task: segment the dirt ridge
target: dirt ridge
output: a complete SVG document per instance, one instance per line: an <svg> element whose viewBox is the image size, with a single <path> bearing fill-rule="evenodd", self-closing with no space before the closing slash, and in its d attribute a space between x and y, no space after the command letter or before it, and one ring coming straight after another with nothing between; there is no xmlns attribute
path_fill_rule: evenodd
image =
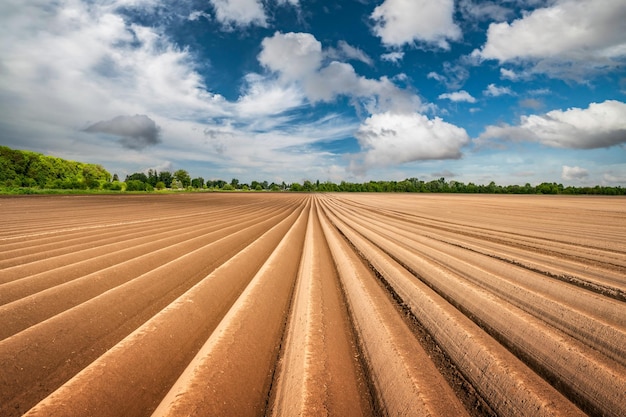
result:
<svg viewBox="0 0 626 417"><path fill-rule="evenodd" d="M4 227L0 237L0 416L26 416L180 417L190 415L289 416L293 415L360 416L399 415L543 416L626 415L626 237L626 200L622 198L450 195L258 193L201 193L173 195L86 196L3 199Z"/></svg>

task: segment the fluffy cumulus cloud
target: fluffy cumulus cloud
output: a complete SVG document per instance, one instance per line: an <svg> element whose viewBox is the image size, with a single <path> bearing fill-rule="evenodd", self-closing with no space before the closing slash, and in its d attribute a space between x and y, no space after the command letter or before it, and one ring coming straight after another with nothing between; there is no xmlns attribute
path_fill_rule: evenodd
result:
<svg viewBox="0 0 626 417"><path fill-rule="evenodd" d="M267 18L262 3L258 0L209 0L215 11L216 19L226 27L256 25L264 27L267 26Z"/></svg>
<svg viewBox="0 0 626 417"><path fill-rule="evenodd" d="M576 108L571 108L567 110L554 110L542 115L522 116L518 125L512 126L507 124L496 126L488 126L478 139L478 143L494 140L535 141L551 147L559 148L586 149L603 148L626 143L626 104L615 100L608 100L601 103L591 103L586 109Z"/></svg>
<svg viewBox="0 0 626 417"><path fill-rule="evenodd" d="M445 49L449 48L449 40L459 40L461 36L461 31L458 25L453 21L454 9L454 0L446 0L432 1L428 0L385 0L382 4L376 7L370 17L375 22L373 30L376 36L380 37L383 43L388 46L402 46L406 44L423 43L439 47Z"/></svg>
<svg viewBox="0 0 626 417"><path fill-rule="evenodd" d="M119 141L124 147L132 149L142 149L148 146L155 145L160 142L159 133L159 128L154 121L145 115L125 116L121 115L107 121L101 121L91 125L84 130L91 133L104 133L120 137Z"/></svg>
<svg viewBox="0 0 626 417"><path fill-rule="evenodd" d="M224 114L222 97L208 93L201 77L193 68L192 59L189 53L176 47L155 29L134 24L128 25L110 4L99 6L68 0L51 3L49 7L32 9L28 15L17 14L11 18L9 27L4 27L1 34L4 41L0 47L3 59L0 86L3 92L0 100L14 101L11 109L13 122L32 120L57 126L81 126L88 120L96 120L122 114L167 114L172 117L194 114L215 115ZM21 10L17 5L8 10Z"/></svg>
<svg viewBox="0 0 626 417"><path fill-rule="evenodd" d="M508 87L505 87L497 86L493 83L488 85L486 89L482 92L486 96L496 97L504 95L514 95L513 91Z"/></svg>
<svg viewBox="0 0 626 417"><path fill-rule="evenodd" d="M310 102L331 102L339 96L346 96L351 98L354 104L370 113L385 111L413 111L421 108L421 100L411 92L398 88L389 78L371 79L357 74L353 66L333 59L336 55L336 51L322 50L322 45L313 35L306 33L277 33L271 37L265 38L262 42L262 50L258 57L260 63L266 68L277 75L284 85L297 85Z"/></svg>
<svg viewBox="0 0 626 417"><path fill-rule="evenodd" d="M578 180L586 178L589 176L588 170L577 166L570 167L572 166L562 165L562 171L561 178L564 180Z"/></svg>
<svg viewBox="0 0 626 417"><path fill-rule="evenodd" d="M372 79L359 75L349 63L336 61L336 51L323 50L320 42L308 33L277 33L262 42L262 50L259 55L259 62L274 74L279 84L299 88L309 102L330 102L341 96L346 96L360 109L370 114L353 135L359 140L362 152L352 160L351 170L361 175L370 168L423 160L446 159L457 159L461 157L461 148L470 141L466 131L439 118L430 119L419 112L424 107L419 97L412 92L399 88L389 78ZM449 97L454 100L471 102L473 97L463 91Z"/></svg>
<svg viewBox="0 0 626 417"><path fill-rule="evenodd" d="M485 59L494 59L502 62L533 63L533 71L564 78L575 78L586 72L604 68L613 68L619 65L626 56L626 3L622 0L558 0L545 7L537 9L512 22L491 23L487 33L487 40L481 49L473 52L473 56Z"/></svg>
<svg viewBox="0 0 626 417"><path fill-rule="evenodd" d="M373 115L366 119L355 134L364 152L358 157L362 159L360 167L366 168L385 166L423 160L446 159L459 159L462 155L461 148L469 143L469 137L464 129L448 123L437 117L430 119L426 116L418 113L400 114L386 112Z"/></svg>
<svg viewBox="0 0 626 417"><path fill-rule="evenodd" d="M447 99L454 102L464 102L475 103L476 99L472 96L465 90L461 90L459 91L450 93L446 93L439 95L438 99Z"/></svg>
<svg viewBox="0 0 626 417"><path fill-rule="evenodd" d="M294 81L302 79L317 71L322 63L323 56L321 43L311 34L307 33L294 33L292 32L284 34L277 31L272 37L265 38L262 42L262 49L258 57L259 62L268 69L274 72L279 73L282 78L288 81Z"/></svg>

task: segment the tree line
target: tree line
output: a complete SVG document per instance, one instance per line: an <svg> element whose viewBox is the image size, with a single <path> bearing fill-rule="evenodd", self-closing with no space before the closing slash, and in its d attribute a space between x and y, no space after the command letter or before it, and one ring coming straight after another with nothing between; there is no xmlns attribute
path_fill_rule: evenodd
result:
<svg viewBox="0 0 626 417"><path fill-rule="evenodd" d="M414 177L399 181L371 181L359 183L342 181L338 184L330 181L325 182L305 180L301 183L279 183L264 181L252 181L248 184L234 178L229 182L220 179L206 180L201 177L192 178L186 170L180 169L173 172L150 170L127 175L121 182L117 174L112 175L100 165L65 160L30 151L15 150L0 145L0 190L43 190L47 189L74 190L140 191L147 192L156 190L227 191L316 192L393 192L416 193L474 193L497 194L555 194L626 195L626 189L620 186L612 187L601 185L577 187L545 182L535 186L528 183L524 185L498 185L493 181L486 185L462 182L454 180L446 181L443 177L435 180L424 181Z"/></svg>
<svg viewBox="0 0 626 417"><path fill-rule="evenodd" d="M201 177L191 179L186 170L179 170L172 174L166 171L158 173L149 169L148 174L136 173L126 177L126 184L130 181L138 181L137 187L142 190L161 189L166 188L217 191L239 191L306 192L392 192L415 193L472 193L495 194L543 194L590 195L626 195L626 188L603 186L584 187L566 186L562 184L545 182L534 186L529 183L522 185L499 185L492 181L486 185L460 182L455 180L447 181L442 177L436 180L424 181L417 178L410 178L400 181L372 181L357 183L342 181L338 184L329 181L323 182L306 180L301 183L268 183L268 181L253 181L244 184L234 177L229 183L223 180L205 180Z"/></svg>
<svg viewBox="0 0 626 417"><path fill-rule="evenodd" d="M100 165L79 162L53 157L30 151L20 150L14 150L4 146L0 146L0 187L9 188L71 189L89 189L100 188L104 183L108 183L111 179L110 173Z"/></svg>

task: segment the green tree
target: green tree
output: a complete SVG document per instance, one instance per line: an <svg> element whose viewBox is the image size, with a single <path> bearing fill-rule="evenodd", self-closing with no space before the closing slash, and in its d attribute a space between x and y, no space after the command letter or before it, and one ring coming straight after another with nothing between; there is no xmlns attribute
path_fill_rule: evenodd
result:
<svg viewBox="0 0 626 417"><path fill-rule="evenodd" d="M146 183L148 182L148 178L146 174L141 172L137 173L134 173L126 176L125 182L127 182L130 180L136 180Z"/></svg>
<svg viewBox="0 0 626 417"><path fill-rule="evenodd" d="M204 186L205 180L201 177L197 177L199 178L194 178L191 182L191 186L194 188L203 188Z"/></svg>
<svg viewBox="0 0 626 417"><path fill-rule="evenodd" d="M148 171L147 178L147 183L154 187L157 185L155 184L159 181L158 177L158 174L156 170L149 169Z"/></svg>
<svg viewBox="0 0 626 417"><path fill-rule="evenodd" d="M290 191L298 192L303 190L303 186L296 182L293 182L290 187Z"/></svg>
<svg viewBox="0 0 626 417"><path fill-rule="evenodd" d="M145 191L146 189L146 183L139 180L133 179L125 181L126 185L126 191Z"/></svg>
<svg viewBox="0 0 626 417"><path fill-rule="evenodd" d="M171 172L167 171L163 171L158 174L158 180L164 183L166 188L171 188L171 184L173 179L174 179Z"/></svg>
<svg viewBox="0 0 626 417"><path fill-rule="evenodd" d="M183 187L183 185L181 181L175 178L171 182L170 188L173 189L182 189Z"/></svg>
<svg viewBox="0 0 626 417"><path fill-rule="evenodd" d="M175 179L177 179L182 184L182 188L190 187L191 183L191 178L189 174L186 170L182 169L178 169L180 170L175 171L173 175Z"/></svg>

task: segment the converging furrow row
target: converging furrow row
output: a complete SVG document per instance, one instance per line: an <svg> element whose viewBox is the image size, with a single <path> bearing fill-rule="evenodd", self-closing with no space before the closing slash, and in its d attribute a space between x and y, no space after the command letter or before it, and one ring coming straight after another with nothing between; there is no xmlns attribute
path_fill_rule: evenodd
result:
<svg viewBox="0 0 626 417"><path fill-rule="evenodd" d="M0 416L30 416L412 416L527 416L626 415L626 302L615 295L626 289L626 211L623 199L547 199L535 196L460 196L234 193L13 198L0 201L7 226L0 236Z"/></svg>

